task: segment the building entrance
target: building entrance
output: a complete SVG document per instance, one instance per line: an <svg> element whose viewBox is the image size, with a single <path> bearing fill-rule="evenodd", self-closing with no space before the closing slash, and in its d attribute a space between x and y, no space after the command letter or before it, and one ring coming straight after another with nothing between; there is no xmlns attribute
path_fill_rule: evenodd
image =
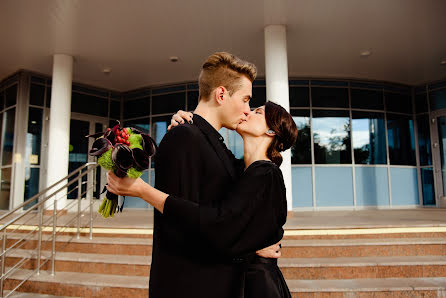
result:
<svg viewBox="0 0 446 298"><path fill-rule="evenodd" d="M441 110L432 114L431 121L433 149L434 171L435 182L436 202L436 206L440 205L442 201L446 201L442 198L446 196L446 131L446 110Z"/></svg>
<svg viewBox="0 0 446 298"><path fill-rule="evenodd" d="M86 115L81 115L72 113L70 124L69 164L69 173L86 163L95 161L95 159L87 154L90 149L94 140L91 138L86 138L87 135L104 131L108 127L106 118L93 117ZM106 182L105 172L98 166L96 173L96 177L90 176L84 178L82 188L82 193L86 192L87 188L91 189L83 197L88 197L92 196L98 198L101 191ZM73 199L77 198L78 193L74 190L76 186L75 183L68 188L68 199ZM96 185L94 189L92 189L94 178L96 179Z"/></svg>

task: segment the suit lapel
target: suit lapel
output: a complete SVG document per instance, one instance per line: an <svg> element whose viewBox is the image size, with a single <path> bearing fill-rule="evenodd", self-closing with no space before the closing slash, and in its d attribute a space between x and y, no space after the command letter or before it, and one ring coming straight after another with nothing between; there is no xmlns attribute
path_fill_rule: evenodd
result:
<svg viewBox="0 0 446 298"><path fill-rule="evenodd" d="M204 119L201 116L194 114L194 124L199 128L206 138L209 143L213 148L219 158L223 163L224 166L232 178L235 179L236 177L236 173L234 167L233 161L229 156L228 152L226 150L224 143L218 139L221 135Z"/></svg>

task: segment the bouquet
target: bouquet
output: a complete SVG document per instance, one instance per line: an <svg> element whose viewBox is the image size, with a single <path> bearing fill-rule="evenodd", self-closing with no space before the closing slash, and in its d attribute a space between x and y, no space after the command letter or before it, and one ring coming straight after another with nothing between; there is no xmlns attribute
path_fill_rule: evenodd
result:
<svg viewBox="0 0 446 298"><path fill-rule="evenodd" d="M120 121L113 128L109 128L104 132L86 136L96 138L89 153L89 155L98 157L97 161L100 166L106 170L113 171L115 175L121 178L124 177L137 178L141 176L143 171L149 168L150 163L150 159L154 154L156 150L156 143L149 135L142 132L135 128L124 128L120 129ZM113 217L114 213L122 210L123 206L118 207L118 195L112 193L107 190L106 195L100 206L98 211L104 218Z"/></svg>

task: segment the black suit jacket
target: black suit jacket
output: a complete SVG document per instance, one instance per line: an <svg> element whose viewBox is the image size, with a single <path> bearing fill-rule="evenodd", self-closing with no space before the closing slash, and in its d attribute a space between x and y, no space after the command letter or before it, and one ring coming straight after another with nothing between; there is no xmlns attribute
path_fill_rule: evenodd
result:
<svg viewBox="0 0 446 298"><path fill-rule="evenodd" d="M218 255L211 245L199 237L201 227L199 217L194 214L185 217L191 220L188 225L169 213L166 207L163 214L154 210L154 232L152 262L150 275L149 294L150 298L201 297L230 298L238 297L241 277L243 269L241 264L236 264ZM194 125L187 124L179 126L169 131L161 142L155 158L155 187L160 190L171 195L181 197L192 202L210 204L217 203L225 198L230 185L237 179L238 175L234 158L227 149L220 134L206 121L198 115L194 115Z"/></svg>

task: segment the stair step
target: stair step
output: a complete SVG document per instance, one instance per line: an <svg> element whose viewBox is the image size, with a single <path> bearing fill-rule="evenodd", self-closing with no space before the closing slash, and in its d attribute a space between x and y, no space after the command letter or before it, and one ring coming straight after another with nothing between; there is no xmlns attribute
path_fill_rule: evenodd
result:
<svg viewBox="0 0 446 298"><path fill-rule="evenodd" d="M17 298L61 298L74 297L72 296L57 296L45 294L29 293L21 292L17 292L17 291L13 293L8 297ZM4 296L8 295L11 292L9 291L4 291Z"/></svg>
<svg viewBox="0 0 446 298"><path fill-rule="evenodd" d="M135 255L150 256L152 252L152 239L145 238L99 237L93 237L93 239L89 239L88 237L81 237L78 239L74 236L61 235L56 237L56 252L76 252L95 253L100 252L103 254L120 254ZM19 248L24 249L32 249L37 247L38 241L37 235L33 235ZM42 235L42 250L50 250L52 246L51 235ZM7 248L9 247L22 238L23 236L18 233L16 234L8 234Z"/></svg>
<svg viewBox="0 0 446 298"><path fill-rule="evenodd" d="M325 297L331 294L336 297L357 297L353 295L361 293L360 297L377 297L376 293L382 292L383 293L390 292L391 295L384 295L378 297L419 297L426 293L430 293L427 297L435 297L431 293L446 295L446 278L385 278L383 279L356 279L334 280L287 280L288 286L294 297L319 297L323 293ZM342 296L338 294L340 293L351 294ZM362 294L372 294L368 296ZM440 295L437 297L445 297Z"/></svg>
<svg viewBox="0 0 446 298"><path fill-rule="evenodd" d="M393 238L391 239L336 239L322 240L318 239L308 240L282 240L282 256L286 258L296 257L300 258L305 257L338 257L383 256L406 256L429 255L446 255L446 238Z"/></svg>
<svg viewBox="0 0 446 298"><path fill-rule="evenodd" d="M101 274L70 272L57 272L53 277L47 271L41 271L40 275L34 275L20 287L20 291L43 294L60 295L82 297L147 297L148 293L148 285L149 277ZM16 272L6 280L5 288L10 289L18 284L22 280L28 276L33 271L21 269Z"/></svg>
<svg viewBox="0 0 446 298"><path fill-rule="evenodd" d="M88 253L66 252L57 252L55 258L55 271L94 273L102 273L123 275L132 276L149 276L151 260L151 256L127 255L116 255ZM31 260L27 262L21 267L25 269L32 269L36 268L36 250L24 250L20 249L11 251L8 255L6 262L6 266L12 266L18 262L21 258L30 258ZM42 251L42 261L50 257L50 251ZM51 270L51 264L49 260L47 263L42 266L42 270Z"/></svg>

